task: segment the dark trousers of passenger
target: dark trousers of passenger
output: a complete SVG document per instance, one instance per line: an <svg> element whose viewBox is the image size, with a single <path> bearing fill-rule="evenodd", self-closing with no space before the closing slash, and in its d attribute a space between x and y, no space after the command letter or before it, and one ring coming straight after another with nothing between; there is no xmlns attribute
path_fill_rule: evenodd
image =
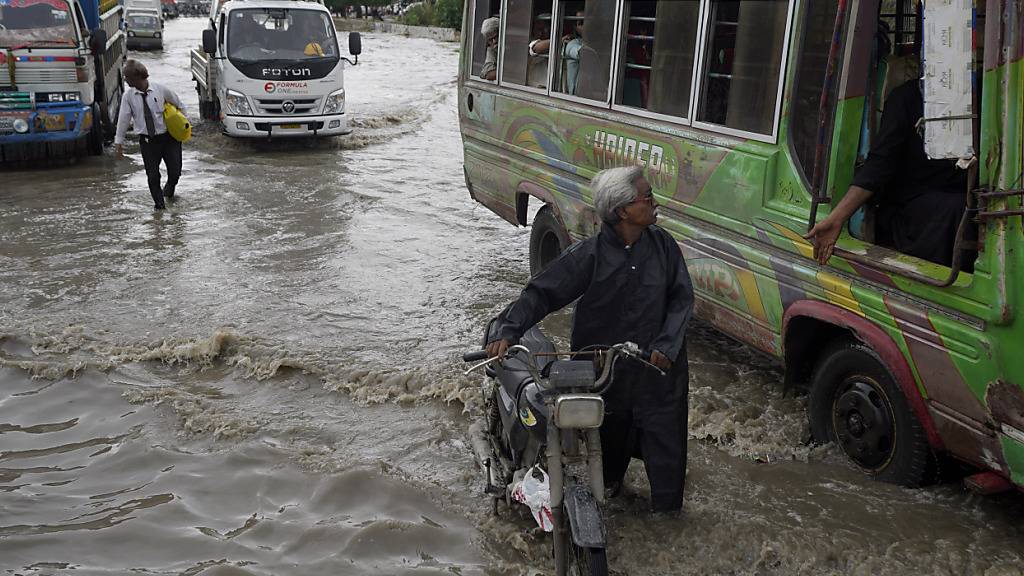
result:
<svg viewBox="0 0 1024 576"><path fill-rule="evenodd" d="M949 267L953 258L954 242L960 222L966 207L965 192L956 193L937 191L922 194L911 199L899 206L881 206L879 210L879 242L890 245L900 252ZM962 256L962 270L971 271L976 253L966 251ZM965 240L972 241L977 239L976 225L969 225L965 231Z"/></svg>
<svg viewBox="0 0 1024 576"><path fill-rule="evenodd" d="M612 387L605 393L606 413L604 423L600 429L606 486L610 487L622 481L637 447L645 465L651 489L651 507L653 511L676 511L682 508L686 472L688 405L688 367L685 347L667 375L663 377L653 370L633 361L620 361Z"/></svg>
<svg viewBox="0 0 1024 576"><path fill-rule="evenodd" d="M182 164L182 145L167 132L152 137L146 136L140 136L140 146L148 181L148 186L156 208L165 208L164 197L173 197L176 185L180 177ZM168 175L166 184L162 189L160 183L161 178L160 169L161 160L166 166Z"/></svg>

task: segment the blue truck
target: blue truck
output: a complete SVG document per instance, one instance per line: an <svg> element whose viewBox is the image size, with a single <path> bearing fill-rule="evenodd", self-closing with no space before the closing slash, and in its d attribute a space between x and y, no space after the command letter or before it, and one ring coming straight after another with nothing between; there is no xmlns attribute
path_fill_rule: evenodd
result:
<svg viewBox="0 0 1024 576"><path fill-rule="evenodd" d="M122 8L116 0L0 0L0 163L23 162L42 159L102 154L104 145L113 139L123 86L122 71L126 50Z"/></svg>

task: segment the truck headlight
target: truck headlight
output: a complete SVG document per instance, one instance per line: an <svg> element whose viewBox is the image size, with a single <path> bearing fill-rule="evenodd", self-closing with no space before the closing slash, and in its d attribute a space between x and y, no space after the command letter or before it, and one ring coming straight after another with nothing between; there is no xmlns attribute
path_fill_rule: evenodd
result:
<svg viewBox="0 0 1024 576"><path fill-rule="evenodd" d="M127 36L130 37L134 37L134 35L135 35L133 31L129 30L127 33Z"/></svg>
<svg viewBox="0 0 1024 576"><path fill-rule="evenodd" d="M64 94L65 101L76 101L81 100L81 96L79 92L69 92Z"/></svg>
<svg viewBox="0 0 1024 576"><path fill-rule="evenodd" d="M595 428L600 427L603 421L604 409L604 400L599 394L565 394L558 397L555 402L553 420L556 426L566 429L577 428Z"/></svg>
<svg viewBox="0 0 1024 576"><path fill-rule="evenodd" d="M234 115L245 115L249 116L253 115L248 100L244 94L231 90L227 90L226 95L226 107L229 114Z"/></svg>
<svg viewBox="0 0 1024 576"><path fill-rule="evenodd" d="M345 92L343 88L327 96L324 108L324 114L335 114L344 112L345 104Z"/></svg>
<svg viewBox="0 0 1024 576"><path fill-rule="evenodd" d="M154 35L155 38L161 38L161 33L159 32L155 32Z"/></svg>
<svg viewBox="0 0 1024 576"><path fill-rule="evenodd" d="M29 131L29 124L24 118L18 118L13 121L12 126L16 133L24 134Z"/></svg>

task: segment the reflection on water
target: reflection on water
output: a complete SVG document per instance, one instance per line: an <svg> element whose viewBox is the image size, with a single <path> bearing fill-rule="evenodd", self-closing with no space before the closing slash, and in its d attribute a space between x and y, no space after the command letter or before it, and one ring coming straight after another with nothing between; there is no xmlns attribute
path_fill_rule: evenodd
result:
<svg viewBox="0 0 1024 576"><path fill-rule="evenodd" d="M464 436L480 400L475 380L461 376L460 352L477 345L485 321L515 296L527 278L527 230L513 228L471 200L464 188L453 86L458 48L425 40L370 34L360 66L345 71L353 135L335 140L252 142L227 139L211 124L199 123L186 151L180 198L164 213L152 213L137 146L121 161L108 154L59 171L4 172L0 217L0 565L10 574L549 574L551 549L527 517L505 511L493 518ZM866 481L829 448L808 446L803 398L781 397L780 372L771 362L698 326L691 335L691 443L685 514L681 519L649 517L642 466L631 467L625 494L609 505L610 562L619 574L1020 574L1023 500L1017 495L980 499L949 485L911 491ZM199 113L186 63L204 20L181 18L167 23L166 51L141 55L155 80L178 89L192 118ZM543 325L564 348L569 314L562 312Z"/></svg>

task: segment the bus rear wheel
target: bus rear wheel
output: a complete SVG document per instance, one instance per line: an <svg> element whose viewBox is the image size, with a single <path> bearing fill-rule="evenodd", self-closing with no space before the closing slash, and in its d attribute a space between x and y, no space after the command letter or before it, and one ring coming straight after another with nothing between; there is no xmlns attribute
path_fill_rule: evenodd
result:
<svg viewBox="0 0 1024 576"><path fill-rule="evenodd" d="M570 237L555 215L550 205L546 205L538 211L532 225L530 240L530 265L531 275L536 275L545 268L570 246Z"/></svg>
<svg viewBox="0 0 1024 576"><path fill-rule="evenodd" d="M823 443L834 442L855 465L868 475L878 480L913 487L920 486L926 479L931 453L924 429L910 409L902 392L886 366L871 348L859 342L843 340L831 346L822 356L815 370L809 401L809 413L812 432L816 440Z"/></svg>

